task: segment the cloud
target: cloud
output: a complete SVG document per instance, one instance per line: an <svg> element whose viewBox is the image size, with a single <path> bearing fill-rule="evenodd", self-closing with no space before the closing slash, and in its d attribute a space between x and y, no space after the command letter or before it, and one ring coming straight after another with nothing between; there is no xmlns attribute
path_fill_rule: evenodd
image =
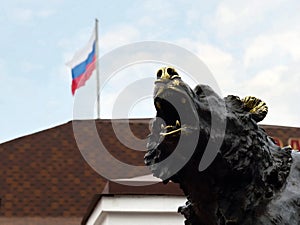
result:
<svg viewBox="0 0 300 225"><path fill-rule="evenodd" d="M299 118L300 105L298 104L300 96L300 93L298 89L298 85L296 85L300 83L300 65L294 65L284 66L280 65L261 71L257 72L255 76L242 83L239 87L243 95L252 95L258 97L262 99L266 102L269 107L269 113L267 117L264 121L264 123L281 125L296 126L300 126L300 116Z"/></svg>
<svg viewBox="0 0 300 225"><path fill-rule="evenodd" d="M99 36L99 40L100 54L121 46L135 41L138 41L140 37L140 33L138 29L135 27L130 25L124 24L119 26L114 27L110 30L104 33Z"/></svg>
<svg viewBox="0 0 300 225"><path fill-rule="evenodd" d="M192 25L196 22L201 20L200 19L201 15L199 13L197 9L191 9L187 11L186 14L186 22L188 25Z"/></svg>
<svg viewBox="0 0 300 225"><path fill-rule="evenodd" d="M2 81L0 82L3 82L2 78L3 79L5 77L6 73L5 64L5 60L1 58L0 59L0 77Z"/></svg>
<svg viewBox="0 0 300 225"><path fill-rule="evenodd" d="M228 93L227 90L234 86L235 81L235 77L238 71L241 67L239 62L230 52L223 50L219 47L210 43L205 43L200 41L196 41L189 39L182 39L178 40L177 44L190 50L198 56L202 60L204 64L206 64L214 77L219 86L224 93Z"/></svg>
<svg viewBox="0 0 300 225"><path fill-rule="evenodd" d="M25 23L33 19L34 14L32 10L31 9L23 8L16 8L12 11L12 15L14 19L18 22L23 23Z"/></svg>
<svg viewBox="0 0 300 225"><path fill-rule="evenodd" d="M85 44L88 43L90 37L91 37L94 27L88 26L90 27L85 27L78 30L78 32L67 37L65 37L58 41L57 46L64 49L73 49L74 52L83 47L84 47Z"/></svg>
<svg viewBox="0 0 300 225"><path fill-rule="evenodd" d="M27 24L28 22L32 22L36 20L47 18L55 14L56 12L55 10L51 9L35 9L29 8L15 7L17 8L13 8L9 14L14 21L20 24Z"/></svg>
<svg viewBox="0 0 300 225"><path fill-rule="evenodd" d="M99 46L100 50L99 54L101 55L113 49L132 42L138 41L140 37L140 33L137 28L128 24L121 24L123 25L114 26L109 31L104 30L100 30L99 35ZM62 38L58 43L58 47L65 49L64 55L65 59L67 57L71 58L77 50L82 48L88 41L92 33L93 28L89 27L86 27L79 30L76 34L69 37Z"/></svg>
<svg viewBox="0 0 300 225"><path fill-rule="evenodd" d="M289 59L292 61L300 61L300 32L297 30L288 31L272 34L264 34L257 37L252 41L246 49L245 52L244 64L247 67L253 66L260 61L264 60L264 62L270 58L274 57L275 54L282 59L283 62L285 59Z"/></svg>
<svg viewBox="0 0 300 225"><path fill-rule="evenodd" d="M149 14L147 15L152 16L153 19L164 19L171 18L177 15L178 15L178 10L176 10L176 4L172 4L174 3L170 1L150 0L144 0L143 3L142 7L144 12L144 14Z"/></svg>
<svg viewBox="0 0 300 225"><path fill-rule="evenodd" d="M280 11L283 4L282 0L269 0L263 1L255 0L251 2L239 1L224 1L219 3L215 9L213 5L209 7L212 12L212 17L199 15L194 7L190 7L185 12L174 3L168 1L162 2L145 1L139 11L131 10L141 16L131 23L114 25L108 30L100 30L100 56L113 49L125 44L151 37L157 39L172 37L171 41L194 52L209 68L217 81L224 95L235 94L240 96L251 95L261 98L267 102L270 108L270 112L266 121L270 123L285 124L290 125L294 122L300 124L297 114L287 109L300 98L294 86L295 82L299 82L297 68L294 64L298 63L300 57L299 32L291 27L284 29L277 29L274 16ZM122 89L128 85L124 79L115 79L106 87L102 104L103 113L110 117L112 104ZM69 46L68 53L71 57L74 52L74 46L80 46L86 42L82 36L60 43L65 46ZM180 25L189 25L188 38L183 26L182 33L172 36L173 22L178 23L175 27L179 29ZM195 23L203 26L209 32L205 36L193 33L196 28ZM272 25L275 29L263 29ZM141 72L133 71L134 77ZM141 115L148 114L140 110ZM211 23L203 25L211 19ZM173 19L180 17L180 21ZM136 110L133 115L138 115ZM180 34L185 38L179 38ZM285 78L288 73L289 79Z"/></svg>
<svg viewBox="0 0 300 225"><path fill-rule="evenodd" d="M138 12L137 20L135 23L143 33L142 34L144 38L149 39L164 39L168 36L174 36L172 33L181 26L178 22L178 18L182 18L182 14L180 14L181 8L177 3L177 1L171 1L149 0L145 0L141 5L140 9Z"/></svg>
<svg viewBox="0 0 300 225"><path fill-rule="evenodd" d="M209 68L220 87L222 91L222 92L226 93L228 88L234 86L236 69L237 62L231 54L230 52L226 52L217 47L210 44L198 44L198 50L197 54L199 58L203 60L203 61Z"/></svg>
<svg viewBox="0 0 300 225"><path fill-rule="evenodd" d="M300 98L300 93L298 87L297 87L300 82L300 31L292 24L287 24L289 25L281 29L277 29L273 31L266 31L254 38L248 40L244 50L243 60L243 64L246 71L254 75L247 76L247 80L241 83L239 88L243 94L251 94L264 99L269 106L269 114L263 123L286 125L291 126L300 126L300 119L299 115L300 107L298 103Z"/></svg>
<svg viewBox="0 0 300 225"><path fill-rule="evenodd" d="M300 82L300 65L299 60L297 39L295 33L291 32L289 33L284 33L272 36L270 42L274 41L277 44L272 44L272 49L281 49L278 57L283 57L282 63L273 63L273 58L269 58L270 54L255 55L249 49L257 48L257 54L259 54L259 48L264 54L264 42L259 45L250 45L248 51L246 49L244 54L238 55L231 51L225 50L215 44L202 42L189 39L182 39L177 42L179 45L192 50L210 69L218 83L222 91L224 96L231 94L237 95L243 97L250 95L260 98L265 101L269 107L269 113L267 117L263 122L267 124L277 124L291 126L299 126L300 122L299 112L300 106L298 103L300 98L300 93L297 86ZM257 61L253 62L246 67L244 63L250 57L257 57ZM264 38L266 45L268 39ZM254 40L253 43L259 43ZM258 66L262 63L262 67ZM265 34L266 37L269 35Z"/></svg>
<svg viewBox="0 0 300 225"><path fill-rule="evenodd" d="M286 77L286 75L288 72L288 68L289 67L280 65L272 68L261 71L258 71L256 75L252 77L245 82L244 81L243 86L244 92L248 92L248 96L251 93L258 96L268 96L269 99L282 96L284 91L285 90L291 85Z"/></svg>
<svg viewBox="0 0 300 225"><path fill-rule="evenodd" d="M0 120L1 125L5 131L0 138L0 142L10 139L12 136L17 137L26 130L29 122L29 117L33 117L37 115L40 109L36 101L39 97L38 93L40 88L37 86L37 82L32 79L28 79L28 77L20 76L11 73L11 71L7 69L5 63L2 68L0 65L1 81L3 85L1 85L0 106L0 110L3 115ZM26 115L26 119L24 121L24 117L21 115Z"/></svg>
<svg viewBox="0 0 300 225"><path fill-rule="evenodd" d="M228 36L233 35L245 30L249 30L251 27L252 29L254 25L258 25L267 17L269 13L279 8L284 1L282 0L268 0L260 1L262 0L246 1L238 1L233 0L229 1L222 1L218 6L215 14L212 19L212 25L217 31L220 36Z"/></svg>
<svg viewBox="0 0 300 225"><path fill-rule="evenodd" d="M43 66L40 64L34 63L27 61L23 62L22 62L20 66L21 66L22 70L22 71L27 72L31 72L43 69Z"/></svg>
<svg viewBox="0 0 300 225"><path fill-rule="evenodd" d="M153 83L147 81L152 80L154 81L156 72L162 65L158 63L137 63L139 64L134 64L121 70L116 73L106 82L102 84L102 89L101 98L106 100L102 102L102 114L104 118L125 118L129 115L131 117L135 116L144 117L149 117L153 116L154 108L152 102ZM151 104L145 106L145 101L140 101L146 98L151 98ZM115 106L115 112L113 110Z"/></svg>
<svg viewBox="0 0 300 225"><path fill-rule="evenodd" d="M50 17L51 16L55 14L56 12L55 10L51 9L44 9L42 10L41 10L36 13L37 17L44 18Z"/></svg>

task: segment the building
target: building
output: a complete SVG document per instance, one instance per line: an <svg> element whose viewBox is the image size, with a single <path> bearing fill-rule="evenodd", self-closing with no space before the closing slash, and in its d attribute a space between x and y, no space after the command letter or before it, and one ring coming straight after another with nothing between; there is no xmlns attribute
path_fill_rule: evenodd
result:
<svg viewBox="0 0 300 225"><path fill-rule="evenodd" d="M184 220L175 213L179 202L183 202L184 198L181 191L176 184L171 184L164 185L160 183L147 186L130 186L122 185L117 182L108 181L97 173L84 159L78 147L73 130L75 122L79 127L76 132L82 132L86 138L79 144L96 148L95 135L89 128L89 124L93 124L104 145L112 156L121 161L132 165L143 166L144 151L132 150L118 140L113 128L113 123L118 125L120 135L138 149L146 150L142 142L131 141L127 131L128 127L127 120L100 120L85 120L81 121L72 121L65 124L0 144L0 224L11 225L48 225L57 224L61 225L90 224L120 224L120 214L124 224L125 219L139 218L143 219L146 215L163 221L165 217ZM296 149L300 149L300 128L262 125L269 135L273 137L279 145L290 145ZM149 119L131 119L128 124L135 136L142 139L146 138L149 132ZM124 182L146 182L141 175L139 169L134 169L127 172ZM124 177L123 171L111 166L111 161L103 159L100 165L108 169L117 177ZM123 207L114 209L108 205L122 205L123 203L133 207L129 210L122 211ZM105 205L109 208L101 208L99 204ZM165 206L161 203L156 202L168 203ZM173 204L177 206L167 208Z"/></svg>

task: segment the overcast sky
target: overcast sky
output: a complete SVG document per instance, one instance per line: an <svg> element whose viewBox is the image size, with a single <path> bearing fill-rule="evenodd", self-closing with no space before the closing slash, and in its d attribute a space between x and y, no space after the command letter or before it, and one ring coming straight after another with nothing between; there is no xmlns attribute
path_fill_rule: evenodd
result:
<svg viewBox="0 0 300 225"><path fill-rule="evenodd" d="M68 0L13 0L2 3L0 10L0 78L1 82L0 95L1 128L0 143L73 120L73 106L74 98L71 94L71 70L64 64L71 59L75 52L87 43L94 26L94 19L99 18L99 55L103 56L122 45L142 41L164 41L183 47L197 55L208 67L218 83L223 95L234 94L239 96L254 95L264 100L269 107L269 113L262 123L300 127L299 105L300 93L300 4L298 0L209 1L179 0L110 1ZM101 88L101 118L108 118L112 116L112 104L125 87L138 80L145 74L154 77L157 69L163 65L155 64L134 64L129 68L118 72ZM154 117L154 111L151 100L146 99L134 104L130 110L129 117ZM93 78L79 91L91 90L94 83Z"/></svg>

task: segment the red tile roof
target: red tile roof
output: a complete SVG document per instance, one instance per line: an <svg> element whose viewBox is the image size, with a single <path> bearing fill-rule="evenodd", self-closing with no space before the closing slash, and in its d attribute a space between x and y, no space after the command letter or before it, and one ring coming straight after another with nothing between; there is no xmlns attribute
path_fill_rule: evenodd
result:
<svg viewBox="0 0 300 225"><path fill-rule="evenodd" d="M87 134L91 131L85 129L85 124L91 123L91 121L74 121L65 124L11 141L4 143L0 145L0 195L1 201L0 218L23 217L73 217L82 218L84 215L91 200L95 194L101 193L107 181L94 171L83 158L78 148L74 137L72 125L77 122L81 127L83 133ZM110 120L93 121L96 124L98 131L103 138L103 142L110 150L112 155L125 162L143 166L143 158L144 152L131 150L121 144L114 135ZM138 136L145 138L149 132L148 127L148 120L131 120L130 125ZM92 140L86 140L86 145L93 145ZM121 121L117 122L121 128L126 124ZM135 176L135 170L127 176ZM110 162L105 162L108 167Z"/></svg>

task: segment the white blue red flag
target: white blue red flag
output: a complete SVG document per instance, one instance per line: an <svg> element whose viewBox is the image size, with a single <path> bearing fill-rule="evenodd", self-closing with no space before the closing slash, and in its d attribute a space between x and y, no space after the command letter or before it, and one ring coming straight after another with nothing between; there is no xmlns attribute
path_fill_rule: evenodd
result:
<svg viewBox="0 0 300 225"><path fill-rule="evenodd" d="M66 64L71 67L72 75L72 94L74 95L76 90L81 87L85 85L86 81L90 78L93 72L96 68L96 49L97 45L96 41L96 37L95 30L86 46L77 52L75 54L73 58L70 62Z"/></svg>

